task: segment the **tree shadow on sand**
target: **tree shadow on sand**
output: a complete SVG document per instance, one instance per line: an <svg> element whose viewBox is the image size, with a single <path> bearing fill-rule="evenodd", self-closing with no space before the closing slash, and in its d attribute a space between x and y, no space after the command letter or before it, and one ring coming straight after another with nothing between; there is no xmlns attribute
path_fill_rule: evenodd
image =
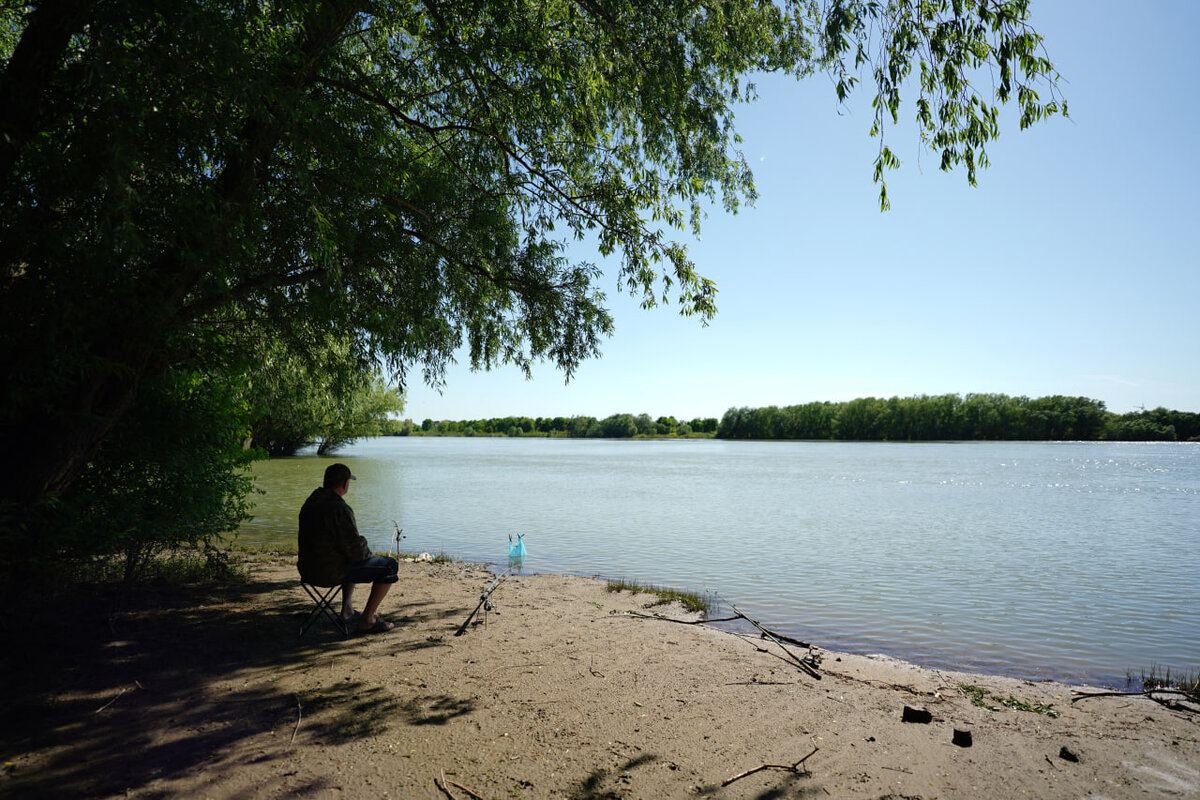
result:
<svg viewBox="0 0 1200 800"><path fill-rule="evenodd" d="M328 625L316 624L303 639L296 635L308 609L293 580L263 581L205 589L158 587L117 594L112 588L92 587L55 609L10 623L0 677L6 690L0 698L0 754L5 765L0 787L13 797L113 795L211 769L223 771L280 757L299 734L308 742L336 744L379 734L389 726L443 724L474 709L472 702L447 696L408 698L353 678L354 653L368 645L363 637L344 640ZM339 679L318 680L298 695L276 685L277 677L310 670L328 675L337 663ZM416 603L409 607L399 602L395 618L437 618L441 615ZM304 785L300 793L320 792L322 785Z"/></svg>
<svg viewBox="0 0 1200 800"><path fill-rule="evenodd" d="M644 753L629 760L622 765L612 770L602 768L593 771L582 781L567 793L570 800L622 800L627 797L633 777L631 773L637 768L655 762L658 756Z"/></svg>

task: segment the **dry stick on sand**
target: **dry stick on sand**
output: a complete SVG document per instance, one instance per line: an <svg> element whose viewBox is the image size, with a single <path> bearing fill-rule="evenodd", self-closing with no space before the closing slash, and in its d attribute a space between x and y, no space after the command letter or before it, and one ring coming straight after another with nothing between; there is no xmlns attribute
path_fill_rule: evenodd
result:
<svg viewBox="0 0 1200 800"><path fill-rule="evenodd" d="M1193 694L1186 691L1160 688L1133 692L1117 691L1085 692L1076 691L1071 699L1072 703L1082 699L1117 696L1121 697L1138 696L1145 696L1173 710L1196 714L1200 713L1200 703ZM1197 704L1194 708L1188 703Z"/></svg>
<svg viewBox="0 0 1200 800"><path fill-rule="evenodd" d="M298 695L294 695L297 707L297 719L289 745L289 746L293 746L302 720L302 712L300 700Z"/></svg>
<svg viewBox="0 0 1200 800"><path fill-rule="evenodd" d="M445 795L453 800L457 800L454 794L450 792L446 785L446 781L443 770L440 782L436 777L434 780L435 784Z"/></svg>
<svg viewBox="0 0 1200 800"><path fill-rule="evenodd" d="M443 773L443 778L448 784L460 789L476 800L485 800L483 797L470 789L456 782L447 780L445 779Z"/></svg>
<svg viewBox="0 0 1200 800"><path fill-rule="evenodd" d="M120 692L109 701L95 711L94 714L98 714L100 713L109 707L124 694L128 691L128 688L123 688Z"/></svg>
<svg viewBox="0 0 1200 800"><path fill-rule="evenodd" d="M739 615L730 617L718 618L704 618L692 620L683 620L671 618L660 614L645 614L637 612L628 612L622 616L635 617L665 621L686 625L699 625L722 622L734 621L745 618Z"/></svg>
<svg viewBox="0 0 1200 800"><path fill-rule="evenodd" d="M683 620L674 619L657 614L651 615L629 612L626 616L654 619L688 625L694 625L718 622L735 621L739 619L745 620L759 630L762 638L768 639L781 648L792 660L788 663L793 663L812 677L819 680L822 676L817 672L815 663L808 657L802 658L796 655L785 646L785 642L798 646L812 648L811 644L770 631L757 621L742 612L730 603L731 608L736 612L736 616L715 619Z"/></svg>
<svg viewBox="0 0 1200 800"><path fill-rule="evenodd" d="M791 765L787 765L763 763L759 766L743 772L726 780L722 783L722 787L727 786L740 779L767 769L777 769L792 772L798 774L806 774L809 770L800 768L805 761L820 749L814 746L814 748L810 753Z"/></svg>
<svg viewBox="0 0 1200 800"><path fill-rule="evenodd" d="M120 692L109 701L95 711L94 714L98 714L111 706L122 696L131 689L128 687L121 689ZM133 688L138 689L144 689L143 685L135 679Z"/></svg>

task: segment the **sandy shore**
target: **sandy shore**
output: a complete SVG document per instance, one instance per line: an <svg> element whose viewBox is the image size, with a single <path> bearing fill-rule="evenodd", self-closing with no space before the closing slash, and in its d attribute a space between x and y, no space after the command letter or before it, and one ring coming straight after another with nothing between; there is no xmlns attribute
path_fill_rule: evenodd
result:
<svg viewBox="0 0 1200 800"><path fill-rule="evenodd" d="M652 798L656 797L1125 798L1200 797L1200 724L1196 718L1137 696L1070 700L1078 687L920 669L894 660L822 652L818 679L791 665L777 647L751 637L631 615L661 612L685 620L679 608L645 609L650 596L607 592L602 582L577 577L520 576L507 579L494 593L495 610L461 638L453 635L493 577L477 566L403 563L402 579L383 606L398 628L389 634L343 639L325 622L299 640L296 634L307 605L289 557L257 557L250 585L199 596L194 592L164 591L124 599L116 615L91 606L30 633L26 646L5 655L1 791L9 797L131 797ZM1059 716L1005 707L994 699L1011 697L1033 707L1048 703ZM982 686L994 711L973 705L963 685ZM929 722L904 722L905 705L929 711ZM970 731L970 747L953 744L955 729ZM790 766L795 770L768 768L728 781L763 764Z"/></svg>

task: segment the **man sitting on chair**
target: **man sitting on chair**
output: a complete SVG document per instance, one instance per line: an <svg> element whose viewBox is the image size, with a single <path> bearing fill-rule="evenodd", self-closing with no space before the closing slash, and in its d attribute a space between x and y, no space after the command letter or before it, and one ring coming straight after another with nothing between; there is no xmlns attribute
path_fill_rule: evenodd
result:
<svg viewBox="0 0 1200 800"><path fill-rule="evenodd" d="M323 486L314 490L304 503L299 515L298 547L299 551L298 568L303 582L319 586L342 585L342 618L348 625L354 616L352 594L355 583L372 583L371 592L362 614L354 628L355 633L381 633L392 629L394 625L377 616L377 610L392 584L398 581L398 563L395 558L372 555L366 539L358 533L353 510L343 499L355 477L346 465L337 462L325 469Z"/></svg>

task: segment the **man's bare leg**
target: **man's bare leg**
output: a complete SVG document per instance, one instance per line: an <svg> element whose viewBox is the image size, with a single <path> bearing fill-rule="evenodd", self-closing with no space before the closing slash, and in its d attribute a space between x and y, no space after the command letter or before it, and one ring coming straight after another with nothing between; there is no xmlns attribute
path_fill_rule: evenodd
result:
<svg viewBox="0 0 1200 800"><path fill-rule="evenodd" d="M348 621L352 619L354 613L352 600L355 583L344 583L342 586L342 599L341 616L344 621Z"/></svg>
<svg viewBox="0 0 1200 800"><path fill-rule="evenodd" d="M376 582L372 586L370 595L357 626L357 630L364 631L371 629L376 623L376 613L382 601L390 589L392 584ZM391 623L385 622L384 627L390 630L395 626Z"/></svg>

